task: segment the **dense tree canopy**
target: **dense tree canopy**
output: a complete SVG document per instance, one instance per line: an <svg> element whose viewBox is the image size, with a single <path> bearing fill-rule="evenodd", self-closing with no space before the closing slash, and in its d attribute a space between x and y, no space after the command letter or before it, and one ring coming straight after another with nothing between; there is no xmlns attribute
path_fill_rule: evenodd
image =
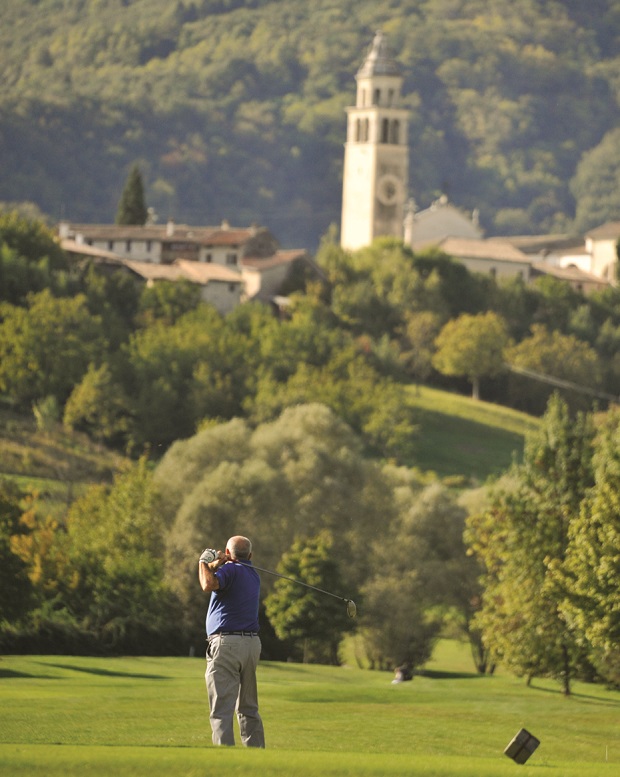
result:
<svg viewBox="0 0 620 777"><path fill-rule="evenodd" d="M479 208L484 226L495 234L567 231L577 212L580 229L612 214L612 199L590 151L603 145L618 121L618 83L615 60L618 31L618 0L598 0L587 14L582 3L531 0L458 3L416 0L381 5L371 0L315 0L309 14L307 2L143 2L15 0L5 7L0 35L3 79L0 85L0 151L5 167L0 189L0 200L35 202L55 220L62 214L76 221L112 221L129 165L138 160L144 175L147 199L161 215L189 223L258 220L272 227L285 244L313 248L340 212L344 108L354 102L355 76L377 28L385 31L405 74L404 103L410 111L410 193L423 208L444 191L465 208Z"/></svg>

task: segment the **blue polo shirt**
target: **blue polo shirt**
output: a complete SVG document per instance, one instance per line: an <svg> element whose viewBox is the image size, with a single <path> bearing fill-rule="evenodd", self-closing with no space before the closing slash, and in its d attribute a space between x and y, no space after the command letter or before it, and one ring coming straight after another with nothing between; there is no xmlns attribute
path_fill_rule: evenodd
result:
<svg viewBox="0 0 620 777"><path fill-rule="evenodd" d="M206 631L209 636L224 631L246 631L259 632L258 615L260 591L260 579L256 570L252 568L250 560L242 563L228 562L221 566L215 573L219 583L219 589L212 592L206 619Z"/></svg>

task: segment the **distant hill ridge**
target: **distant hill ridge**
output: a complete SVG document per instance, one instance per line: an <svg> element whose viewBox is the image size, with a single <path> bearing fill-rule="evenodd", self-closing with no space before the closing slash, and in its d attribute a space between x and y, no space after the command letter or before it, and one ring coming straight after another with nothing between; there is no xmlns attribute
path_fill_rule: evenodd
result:
<svg viewBox="0 0 620 777"><path fill-rule="evenodd" d="M355 76L376 30L382 28L405 76L405 107L410 110L410 194L422 208L444 191L457 206L478 211L487 235L582 231L619 216L616 191L605 191L598 165L620 169L620 143L614 141L619 114L615 58L620 31L620 0L592 0L588 3L526 0L445 4L427 0L405 0L388 8L371 0L250 2L193 0L102 0L86 3L81 0L12 0L3 10L0 31L0 154L3 160L0 201L32 201L54 221L111 222L130 165L137 160L145 176L147 201L164 221L171 217L184 223L258 222L270 228L284 247L301 246L313 250L331 223L339 224L345 107L354 102Z"/></svg>

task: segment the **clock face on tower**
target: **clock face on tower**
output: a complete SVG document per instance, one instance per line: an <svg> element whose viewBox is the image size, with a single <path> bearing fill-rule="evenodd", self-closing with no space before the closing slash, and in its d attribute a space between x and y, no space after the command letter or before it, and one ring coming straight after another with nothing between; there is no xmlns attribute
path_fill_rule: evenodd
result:
<svg viewBox="0 0 620 777"><path fill-rule="evenodd" d="M377 197L382 204L388 206L396 204L400 199L402 186L400 181L395 175L387 174L380 177L377 183Z"/></svg>

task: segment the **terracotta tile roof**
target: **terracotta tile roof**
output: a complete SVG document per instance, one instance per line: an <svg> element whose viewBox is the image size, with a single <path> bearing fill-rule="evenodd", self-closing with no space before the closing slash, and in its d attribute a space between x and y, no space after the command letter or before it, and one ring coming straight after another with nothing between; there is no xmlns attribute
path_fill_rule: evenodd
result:
<svg viewBox="0 0 620 777"><path fill-rule="evenodd" d="M178 267L189 280L205 285L211 281L219 281L231 283L243 283L241 275L238 271L226 266L213 263L198 262L180 259L175 262L174 266Z"/></svg>
<svg viewBox="0 0 620 777"><path fill-rule="evenodd" d="M597 275L586 272L574 266L562 267L547 264L543 262L533 262L532 269L538 273L546 274L562 280L585 283L594 283L603 286L610 286L609 282Z"/></svg>
<svg viewBox="0 0 620 777"><path fill-rule="evenodd" d="M59 242L62 249L70 253L101 259L113 263L122 264L122 258L117 254L110 251L93 247L83 243L80 243L72 239L64 239Z"/></svg>
<svg viewBox="0 0 620 777"><path fill-rule="evenodd" d="M297 259L307 257L307 252L303 249L292 249L290 250L278 250L275 254L270 257L265 258L245 257L240 260L241 266L253 269L262 270L270 269L274 267L293 262Z"/></svg>
<svg viewBox="0 0 620 777"><path fill-rule="evenodd" d="M183 260L178 260L169 265L129 260L122 260L123 264L142 277L147 280L168 280L173 281L185 279L197 284L206 285L210 282L242 283L243 281L240 273L227 267L221 265Z"/></svg>
<svg viewBox="0 0 620 777"><path fill-rule="evenodd" d="M576 235L556 234L554 235L527 235L495 237L490 237L488 241L499 241L509 243L523 252L529 255L560 250L565 251L569 249L578 249L585 250L585 242L583 236Z"/></svg>
<svg viewBox="0 0 620 777"><path fill-rule="evenodd" d="M238 246L242 245L252 238L256 234L256 230L249 228L232 228L228 229L216 229L206 232L200 236L200 243L204 246L214 245L225 246Z"/></svg>
<svg viewBox="0 0 620 777"><path fill-rule="evenodd" d="M185 274L179 266L172 264L160 264L130 260L121 260L123 264L145 280L165 280L174 281L186 278Z"/></svg>
<svg viewBox="0 0 620 777"><path fill-rule="evenodd" d="M240 246L244 244L260 232L266 232L266 228L258 227L250 227L246 228L214 226L203 226L199 227L180 224L174 224L170 229L168 224L139 226L134 225L84 224L69 224L68 228L71 235L81 235L84 240L102 241L107 240L152 240L166 243L182 241L191 242L205 246Z"/></svg>
<svg viewBox="0 0 620 777"><path fill-rule="evenodd" d="M515 262L526 264L530 263L529 257L509 243L504 241L453 237L447 237L439 241L428 241L423 245L415 244L413 249L418 250L436 245L447 254L459 258L481 259L492 261Z"/></svg>
<svg viewBox="0 0 620 777"><path fill-rule="evenodd" d="M608 222L586 233L586 237L597 240L604 240L608 239L615 240L620 239L620 221L616 221L612 222Z"/></svg>

